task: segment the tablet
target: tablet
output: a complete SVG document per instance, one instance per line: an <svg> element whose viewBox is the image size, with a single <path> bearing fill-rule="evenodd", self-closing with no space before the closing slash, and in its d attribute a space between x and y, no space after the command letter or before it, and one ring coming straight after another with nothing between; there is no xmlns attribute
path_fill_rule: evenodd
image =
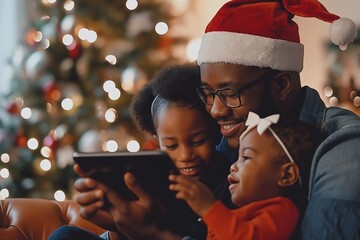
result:
<svg viewBox="0 0 360 240"><path fill-rule="evenodd" d="M87 173L90 177L103 183L117 191L125 200L137 200L136 196L128 189L124 181L123 176L125 172L130 172L134 174L138 182L148 194L161 200L168 201L171 199L175 199L175 192L169 190L170 181L168 179L169 174L178 171L172 161L167 154L159 150L152 150L150 151L128 152L116 152L112 153L108 152L86 153L74 152L73 157L74 161L80 165L81 169Z"/></svg>

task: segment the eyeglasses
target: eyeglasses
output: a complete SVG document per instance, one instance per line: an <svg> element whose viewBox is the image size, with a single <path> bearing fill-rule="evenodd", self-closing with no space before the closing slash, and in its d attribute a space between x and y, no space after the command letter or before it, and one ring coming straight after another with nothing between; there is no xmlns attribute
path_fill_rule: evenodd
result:
<svg viewBox="0 0 360 240"><path fill-rule="evenodd" d="M213 90L208 87L204 86L197 87L197 91L200 98L206 105L212 106L214 103L215 95L217 95L222 102L223 103L227 106L231 108L236 108L242 105L240 97L240 93L246 90L267 79L271 76L270 75L269 73L273 74L275 72L271 71L256 79L245 84L239 88L236 89L227 87L216 90Z"/></svg>

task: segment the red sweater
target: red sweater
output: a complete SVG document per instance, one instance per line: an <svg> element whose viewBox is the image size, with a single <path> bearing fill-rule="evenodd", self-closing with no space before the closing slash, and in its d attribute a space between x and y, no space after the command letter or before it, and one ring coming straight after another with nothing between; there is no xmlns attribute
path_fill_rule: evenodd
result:
<svg viewBox="0 0 360 240"><path fill-rule="evenodd" d="M295 204L290 199L282 197L277 197L252 203L238 209L230 210L218 200L206 214L203 218L203 220L208 227L208 235L207 239L216 240L238 240L242 239L247 240L281 240L290 239L297 225L299 218L299 212Z"/></svg>

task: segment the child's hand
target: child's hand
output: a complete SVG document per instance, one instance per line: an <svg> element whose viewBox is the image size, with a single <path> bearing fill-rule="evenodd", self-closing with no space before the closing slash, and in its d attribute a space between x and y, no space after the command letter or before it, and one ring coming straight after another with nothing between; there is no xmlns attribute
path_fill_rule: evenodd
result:
<svg viewBox="0 0 360 240"><path fill-rule="evenodd" d="M185 200L195 213L202 217L210 208L216 201L210 189L196 179L187 176L181 175L170 175L168 179L174 183L169 185L170 190L177 191L176 198Z"/></svg>

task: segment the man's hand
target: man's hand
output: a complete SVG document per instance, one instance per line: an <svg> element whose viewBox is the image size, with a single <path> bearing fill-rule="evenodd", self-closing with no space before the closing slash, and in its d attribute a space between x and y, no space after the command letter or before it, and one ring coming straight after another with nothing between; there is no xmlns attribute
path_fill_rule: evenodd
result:
<svg viewBox="0 0 360 240"><path fill-rule="evenodd" d="M165 212L160 203L151 198L136 182L135 177L130 173L126 173L124 176L124 180L128 188L136 195L138 199L133 201L127 201L123 199L109 187L105 187L108 199L112 206L108 210L114 221L119 232L123 233L130 239L178 239L182 238L166 230L160 230L158 225L160 221L164 221Z"/></svg>
<svg viewBox="0 0 360 240"><path fill-rule="evenodd" d="M75 181L74 187L79 193L76 198L76 202L80 205L80 215L86 219L105 229L112 230L116 230L116 228L111 215L103 208L105 204L104 200L106 196L103 185L99 182L90 178L87 178L88 174L82 171L82 170L78 164L74 164L74 170L81 178Z"/></svg>

